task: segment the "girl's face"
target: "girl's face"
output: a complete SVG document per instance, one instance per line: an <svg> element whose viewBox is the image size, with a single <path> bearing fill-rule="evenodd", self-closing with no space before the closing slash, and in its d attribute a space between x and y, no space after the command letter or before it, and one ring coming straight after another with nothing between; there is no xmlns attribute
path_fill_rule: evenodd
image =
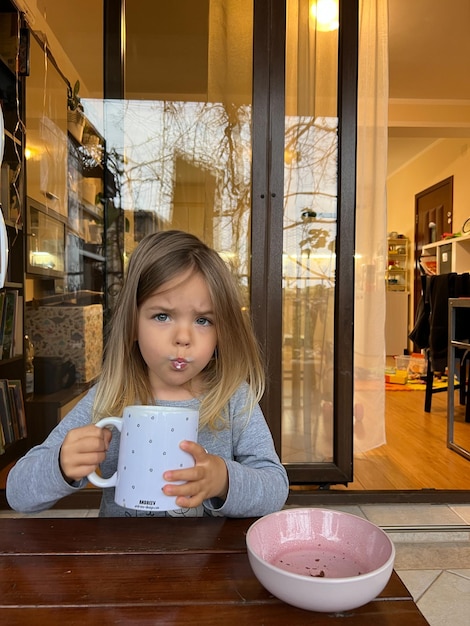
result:
<svg viewBox="0 0 470 626"><path fill-rule="evenodd" d="M201 372L212 358L217 342L213 305L205 279L199 272L190 269L166 283L140 306L138 313L138 327L137 338L142 356L147 365L150 382L155 398L162 400L184 400L192 397L198 388L197 383ZM192 380L191 388L187 383Z"/></svg>

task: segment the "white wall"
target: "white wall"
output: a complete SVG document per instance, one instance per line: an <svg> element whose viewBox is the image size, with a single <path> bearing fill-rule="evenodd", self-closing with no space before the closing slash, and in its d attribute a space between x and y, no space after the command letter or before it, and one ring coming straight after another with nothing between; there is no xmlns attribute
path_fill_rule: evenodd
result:
<svg viewBox="0 0 470 626"><path fill-rule="evenodd" d="M453 232L458 232L466 218L470 217L470 138L462 139L442 139L438 140L413 160L389 177L387 181L387 195L388 207L387 228L389 232L394 230L405 235L413 242L414 238L414 225L415 195L427 188L450 176L454 176L454 215Z"/></svg>

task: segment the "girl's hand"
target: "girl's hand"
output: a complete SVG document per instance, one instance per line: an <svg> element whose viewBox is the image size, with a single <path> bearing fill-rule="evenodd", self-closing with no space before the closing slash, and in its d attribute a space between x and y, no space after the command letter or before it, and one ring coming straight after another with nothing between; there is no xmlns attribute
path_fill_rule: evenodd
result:
<svg viewBox="0 0 470 626"><path fill-rule="evenodd" d="M89 425L70 430L66 435L60 451L59 462L62 473L64 477L68 482L79 481L97 468L100 463L104 461L112 435L111 431L107 428L99 428L94 425Z"/></svg>
<svg viewBox="0 0 470 626"><path fill-rule="evenodd" d="M228 489L228 472L224 460L219 456L208 454L203 447L192 441L182 441L179 447L193 456L195 460L195 466L187 469L166 471L163 476L165 480L171 483L175 481L185 481L183 485L168 484L163 487L163 492L169 496L177 497L176 504L181 508L194 508L202 504L204 500L216 497L225 500Z"/></svg>

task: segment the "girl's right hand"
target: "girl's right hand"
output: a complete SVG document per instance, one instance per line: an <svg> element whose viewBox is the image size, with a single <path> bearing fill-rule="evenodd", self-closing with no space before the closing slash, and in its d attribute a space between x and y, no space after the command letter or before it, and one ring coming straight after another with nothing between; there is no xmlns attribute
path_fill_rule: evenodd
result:
<svg viewBox="0 0 470 626"><path fill-rule="evenodd" d="M98 465L104 461L112 435L111 431L107 428L99 428L94 425L89 425L70 430L66 435L60 451L59 462L62 473L64 477L68 482L78 481L97 469Z"/></svg>

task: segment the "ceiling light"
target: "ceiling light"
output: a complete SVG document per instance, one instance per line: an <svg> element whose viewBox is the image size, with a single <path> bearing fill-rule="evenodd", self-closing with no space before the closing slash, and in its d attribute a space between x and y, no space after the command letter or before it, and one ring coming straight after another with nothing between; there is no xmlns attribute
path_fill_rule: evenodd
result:
<svg viewBox="0 0 470 626"><path fill-rule="evenodd" d="M316 21L318 31L325 32L335 30L337 30L339 26L339 13L338 0L315 0L311 6L311 15Z"/></svg>

